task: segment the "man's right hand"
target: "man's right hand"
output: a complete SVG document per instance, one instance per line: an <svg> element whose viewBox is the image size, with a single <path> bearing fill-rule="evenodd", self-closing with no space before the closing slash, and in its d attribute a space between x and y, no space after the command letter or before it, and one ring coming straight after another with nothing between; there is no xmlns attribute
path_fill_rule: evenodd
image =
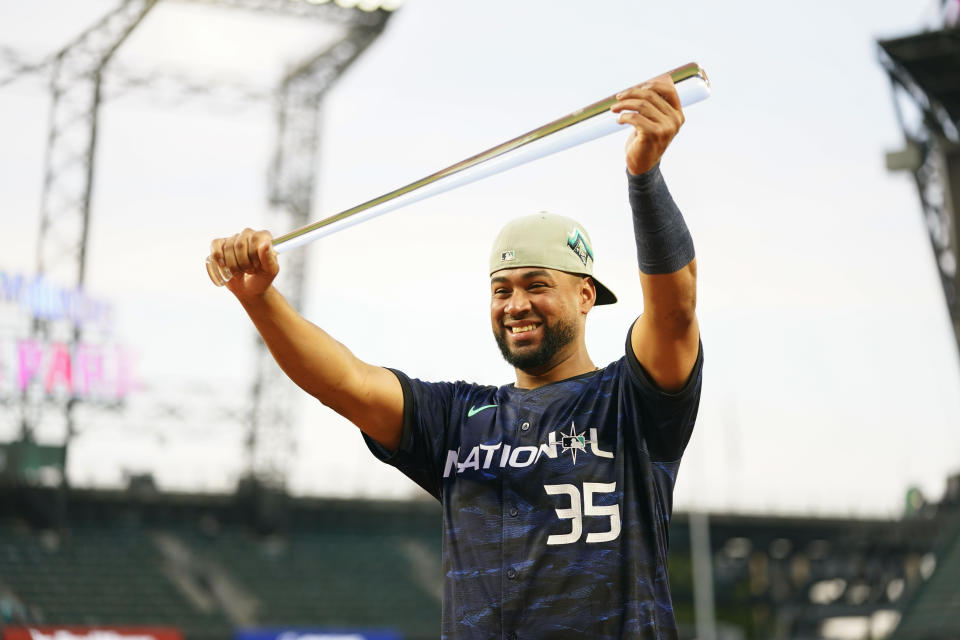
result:
<svg viewBox="0 0 960 640"><path fill-rule="evenodd" d="M247 228L240 233L228 238L217 238L211 242L210 257L223 267L228 268L233 275L225 285L238 299L242 301L260 296L268 289L279 272L278 256L272 245L272 235L267 231L257 231Z"/></svg>

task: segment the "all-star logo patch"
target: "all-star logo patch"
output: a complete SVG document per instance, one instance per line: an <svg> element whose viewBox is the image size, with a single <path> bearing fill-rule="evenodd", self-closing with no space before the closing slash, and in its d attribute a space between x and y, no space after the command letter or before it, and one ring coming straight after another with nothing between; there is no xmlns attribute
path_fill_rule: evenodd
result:
<svg viewBox="0 0 960 640"><path fill-rule="evenodd" d="M585 267L588 259L593 260L594 258L593 253L590 247L577 227L567 234L567 246L575 253Z"/></svg>
<svg viewBox="0 0 960 640"><path fill-rule="evenodd" d="M515 260L515 252L511 250L509 251L503 251L501 254L501 262L507 262Z"/></svg>
<svg viewBox="0 0 960 640"><path fill-rule="evenodd" d="M573 463L576 464L577 451L586 452L586 444L593 444L591 440L587 440L584 433L578 434L575 429L575 424L571 423L570 433L566 434L561 431L561 442L562 452L570 452L572 457Z"/></svg>

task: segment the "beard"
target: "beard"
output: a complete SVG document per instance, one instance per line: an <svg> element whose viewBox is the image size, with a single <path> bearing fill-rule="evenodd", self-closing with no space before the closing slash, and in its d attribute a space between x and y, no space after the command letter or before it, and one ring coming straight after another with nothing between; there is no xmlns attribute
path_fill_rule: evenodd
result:
<svg viewBox="0 0 960 640"><path fill-rule="evenodd" d="M543 337L539 346L532 351L524 353L516 353L511 351L507 342L506 333L508 329L501 327L501 331L495 331L494 336L501 353L506 362L516 368L525 371L532 371L540 369L549 363L561 349L572 342L576 336L576 331L573 324L560 320L555 326L550 327L545 324L541 325L543 329Z"/></svg>

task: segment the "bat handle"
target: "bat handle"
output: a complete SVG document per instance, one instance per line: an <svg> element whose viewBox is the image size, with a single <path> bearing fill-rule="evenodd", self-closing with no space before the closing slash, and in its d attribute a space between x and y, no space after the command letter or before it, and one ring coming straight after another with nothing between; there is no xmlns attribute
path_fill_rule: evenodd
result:
<svg viewBox="0 0 960 640"><path fill-rule="evenodd" d="M205 259L205 264L206 270L211 281L218 287L223 287L233 274L228 267L219 265L217 261L210 256Z"/></svg>

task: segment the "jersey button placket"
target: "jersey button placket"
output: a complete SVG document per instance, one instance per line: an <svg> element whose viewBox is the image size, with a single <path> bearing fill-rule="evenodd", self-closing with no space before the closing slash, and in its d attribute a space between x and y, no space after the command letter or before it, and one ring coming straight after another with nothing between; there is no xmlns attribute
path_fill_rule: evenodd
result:
<svg viewBox="0 0 960 640"><path fill-rule="evenodd" d="M521 584L522 574L515 564L524 560L523 542L526 538L521 529L525 516L521 517L521 510L525 514L528 506L523 497L524 493L517 491L510 485L517 480L517 475L523 476L529 470L528 455L533 446L529 439L537 437L529 407L520 406L512 424L515 428L511 454L510 472L503 475L503 517L504 537L501 548L502 552L501 616L504 638L509 639L518 637L514 630L522 618L523 611L518 610L520 594L523 588ZM520 451L515 458L514 451ZM526 490L526 478L523 482Z"/></svg>

